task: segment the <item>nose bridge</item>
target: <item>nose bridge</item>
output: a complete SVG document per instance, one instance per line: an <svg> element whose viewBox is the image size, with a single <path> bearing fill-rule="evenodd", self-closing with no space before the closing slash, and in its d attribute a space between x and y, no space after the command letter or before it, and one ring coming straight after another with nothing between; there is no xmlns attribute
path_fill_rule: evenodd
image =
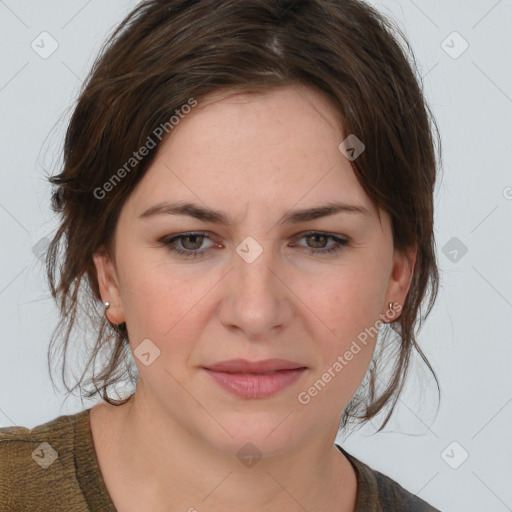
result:
<svg viewBox="0 0 512 512"><path fill-rule="evenodd" d="M224 297L224 305L222 309L222 321L227 326L237 326L246 336L255 338L268 336L270 330L285 323L290 315L290 307L285 288L277 277L278 267L273 248L272 237L260 238L249 236L238 245L233 260L233 268L229 274L230 284L227 288L227 293Z"/></svg>
<svg viewBox="0 0 512 512"><path fill-rule="evenodd" d="M235 270L234 268L235 278L249 294L256 300L260 294L268 294L269 291L275 289L273 281L276 279L272 269L275 265L275 260L271 237L257 237L248 236L236 247Z"/></svg>

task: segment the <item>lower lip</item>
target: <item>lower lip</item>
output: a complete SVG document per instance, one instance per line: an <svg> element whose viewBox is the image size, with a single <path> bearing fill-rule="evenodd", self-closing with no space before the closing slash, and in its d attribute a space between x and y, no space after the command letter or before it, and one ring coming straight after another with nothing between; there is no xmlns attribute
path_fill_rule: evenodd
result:
<svg viewBox="0 0 512 512"><path fill-rule="evenodd" d="M205 368L206 372L221 386L225 389L239 396L250 399L266 398L271 396L286 388L298 380L306 370L306 368L295 369L291 370L281 370L269 375L259 374L248 374L223 372L210 370Z"/></svg>

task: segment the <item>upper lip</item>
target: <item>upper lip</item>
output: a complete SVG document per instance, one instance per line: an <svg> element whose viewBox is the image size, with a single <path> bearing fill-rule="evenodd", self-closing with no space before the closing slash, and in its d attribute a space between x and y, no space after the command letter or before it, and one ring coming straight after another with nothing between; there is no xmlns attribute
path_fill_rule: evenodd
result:
<svg viewBox="0 0 512 512"><path fill-rule="evenodd" d="M215 371L234 373L263 373L280 370L286 370L302 368L307 368L303 365L292 361L281 359L270 359L259 361L250 361L243 359L232 359L205 366L204 368Z"/></svg>

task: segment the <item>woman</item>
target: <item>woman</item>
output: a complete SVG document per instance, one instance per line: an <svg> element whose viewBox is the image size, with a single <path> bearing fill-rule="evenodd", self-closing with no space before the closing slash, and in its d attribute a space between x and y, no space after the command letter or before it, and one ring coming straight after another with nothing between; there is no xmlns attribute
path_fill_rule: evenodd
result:
<svg viewBox="0 0 512 512"><path fill-rule="evenodd" d="M411 64L393 34L393 24L358 0L255 1L151 0L140 3L108 40L85 83L66 133L63 171L50 180L56 186L52 205L63 217L48 254L48 275L53 295L59 302L63 318L56 332L64 342L64 361L71 334L85 313L98 337L86 368L93 367L92 377L76 384L87 398L100 391L105 401L76 415L60 417L29 431L19 426L1 429L0 510L183 511L263 510L382 511L437 510L334 444L338 429L369 420L389 406L388 420L402 388L413 348L424 357L414 338L421 305L429 292L428 316L436 296L438 280L433 233L433 193L437 170L432 119ZM381 352L376 350L379 331L387 350L396 350L392 378L383 385L377 370ZM136 391L124 400L112 400L107 390L127 377L136 383ZM107 351L102 371L95 370L96 357Z"/></svg>

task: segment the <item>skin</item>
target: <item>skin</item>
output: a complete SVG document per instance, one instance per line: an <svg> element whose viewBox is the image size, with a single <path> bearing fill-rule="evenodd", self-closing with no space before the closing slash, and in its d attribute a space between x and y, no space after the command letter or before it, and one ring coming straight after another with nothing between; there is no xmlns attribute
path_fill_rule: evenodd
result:
<svg viewBox="0 0 512 512"><path fill-rule="evenodd" d="M111 303L107 316L112 323L126 322L132 351L147 338L160 350L160 356L147 366L134 356L140 378L131 401L120 407L99 403L91 411L91 429L104 480L118 510L217 511L243 507L244 511L355 510L357 480L351 464L334 445L341 414L362 381L371 360L376 340L370 337L357 354L306 406L297 400L348 349L359 333L376 324L388 310L388 302L404 304L416 258L416 247L403 254L394 249L389 215L375 209L357 180L349 162L337 148L345 138L334 109L327 98L311 88L293 86L258 95L211 95L181 121L160 148L156 160L123 206L115 234L115 259L98 252L94 256L102 299ZM266 399L247 399L230 394L215 383L201 366L238 357L254 361L277 357L291 360L309 368L292 386ZM168 213L140 219L140 213L159 202L180 200L223 211L233 222L226 226ZM342 201L367 207L368 215L342 213L293 225L278 225L278 221L286 211L323 205L331 201ZM159 242L160 238L194 231L206 232L207 238L175 240L181 250L204 251L203 257L181 257ZM348 239L349 243L333 254L310 254L310 248L324 249L336 243L332 239L302 235L310 229ZM248 264L235 250L250 235L264 250L256 260ZM249 441L257 447L263 457L250 468L241 463L236 453Z"/></svg>

